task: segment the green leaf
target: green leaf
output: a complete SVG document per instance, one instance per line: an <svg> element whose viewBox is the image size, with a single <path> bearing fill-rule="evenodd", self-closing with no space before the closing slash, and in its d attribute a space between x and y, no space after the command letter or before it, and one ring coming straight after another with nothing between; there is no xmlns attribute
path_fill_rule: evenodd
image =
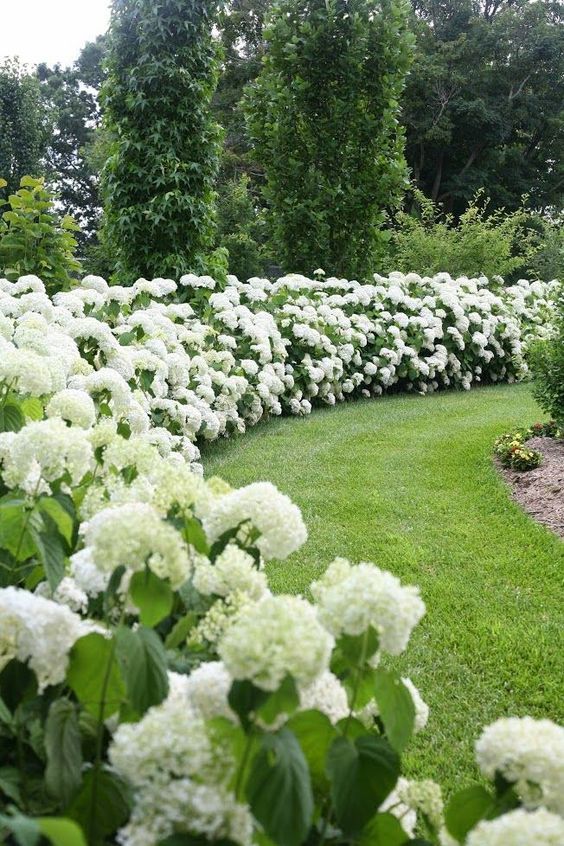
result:
<svg viewBox="0 0 564 846"><path fill-rule="evenodd" d="M176 649L187 639L188 635L192 630L196 624L198 619L197 615L193 612L188 612L186 615L178 620L168 635L165 641L165 645L166 649Z"/></svg>
<svg viewBox="0 0 564 846"><path fill-rule="evenodd" d="M12 833L19 846L36 846L40 837L40 832L37 821L19 814L11 816L0 814L0 826L5 828Z"/></svg>
<svg viewBox="0 0 564 846"><path fill-rule="evenodd" d="M285 714L289 717L295 712L299 704L299 696L297 688L293 678L288 675L282 682L278 690L270 694L264 703L258 708L257 713L261 720L267 725L271 725L280 714Z"/></svg>
<svg viewBox="0 0 564 846"><path fill-rule="evenodd" d="M232 683L228 696L228 702L232 710L236 713L240 720L243 727L247 729L251 722L251 717L266 700L269 694L256 686L251 682L247 680L237 680Z"/></svg>
<svg viewBox="0 0 564 846"><path fill-rule="evenodd" d="M69 497L65 497L61 494L59 498L43 496L39 499L38 506L41 512L48 515L52 519L56 526L59 533L70 547L72 543L74 527L74 505Z"/></svg>
<svg viewBox="0 0 564 846"><path fill-rule="evenodd" d="M459 792L452 797L445 811L445 821L448 832L459 841L463 842L470 830L481 820L487 818L495 810L495 799L485 788L475 785Z"/></svg>
<svg viewBox="0 0 564 846"><path fill-rule="evenodd" d="M393 789L400 774L400 763L398 755L384 739L368 735L357 737L354 742L344 737L338 737L330 747L327 760L327 770L331 783L331 790L337 819L345 834L350 835L358 834Z"/></svg>
<svg viewBox="0 0 564 846"><path fill-rule="evenodd" d="M163 701L168 694L168 680L166 654L161 640L152 629L141 627L134 631L125 627L121 627L116 631L117 654L126 686L130 704L140 716L150 707Z"/></svg>
<svg viewBox="0 0 564 846"><path fill-rule="evenodd" d="M207 555L209 551L209 545L205 533L201 524L197 518L192 517L185 521L185 535L186 541L196 549L196 551L202 554Z"/></svg>
<svg viewBox="0 0 564 846"><path fill-rule="evenodd" d="M25 561L37 550L29 530L28 508L24 500L8 497L0 501L0 547L7 550L20 561Z"/></svg>
<svg viewBox="0 0 564 846"><path fill-rule="evenodd" d="M300 846L306 837L312 822L314 806L310 777L305 757L295 736L289 729L284 728L276 733L263 735L261 747L253 762L246 788L246 795L253 814L270 838L279 846Z"/></svg>
<svg viewBox="0 0 564 846"><path fill-rule="evenodd" d="M327 784L327 777L325 764L328 750L337 735L337 731L327 716L319 711L313 710L307 710L296 713L286 725L296 736L307 761L314 786L325 788Z"/></svg>
<svg viewBox="0 0 564 846"><path fill-rule="evenodd" d="M173 604L173 592L169 583L161 579L149 570L145 570L133 574L129 586L129 593L132 600L139 610L140 614L140 619L143 624L151 627L157 624L170 614Z"/></svg>
<svg viewBox="0 0 564 846"><path fill-rule="evenodd" d="M19 805L22 801L21 792L21 774L17 767L11 766L2 766L0 769L0 791L6 796L11 799Z"/></svg>
<svg viewBox="0 0 564 846"><path fill-rule="evenodd" d="M45 746L47 758L47 766L45 772L45 783L49 793L66 805L72 794L79 787L81 780L82 756L80 729L75 705L67 699L62 698L55 701L51 704L45 726Z"/></svg>
<svg viewBox="0 0 564 846"><path fill-rule="evenodd" d="M67 815L81 826L86 835L89 846L98 846L127 821L130 812L131 800L127 786L114 773L103 769L97 772L93 767L85 774L81 788L66 811Z"/></svg>
<svg viewBox="0 0 564 846"><path fill-rule="evenodd" d="M398 753L403 752L413 734L415 721L415 707L410 693L397 674L379 668L375 673L374 696L378 705L379 715L383 723L388 740Z"/></svg>
<svg viewBox="0 0 564 846"><path fill-rule="evenodd" d="M402 846L408 842L408 836L397 818L393 815L389 813L378 813L367 823L363 829L359 839L359 846Z"/></svg>
<svg viewBox="0 0 564 846"><path fill-rule="evenodd" d="M43 417L43 405L37 397L27 397L21 401L20 406L26 417L34 421L40 421Z"/></svg>
<svg viewBox="0 0 564 846"><path fill-rule="evenodd" d="M41 833L51 841L54 846L87 846L84 835L80 827L73 820L65 818L45 817L40 817L35 820Z"/></svg>
<svg viewBox="0 0 564 846"><path fill-rule="evenodd" d="M102 699L104 704L103 712L104 719L117 711L125 698L125 686L115 655L115 641L95 632L79 639L72 647L67 675L67 682L85 708L96 717L100 714Z"/></svg>
<svg viewBox="0 0 564 846"><path fill-rule="evenodd" d="M37 524L33 521L29 522L30 533L34 541L39 559L44 569L51 590L55 591L65 574L66 553L64 540L61 536L56 522L45 510Z"/></svg>
<svg viewBox="0 0 564 846"><path fill-rule="evenodd" d="M18 432L25 424L25 418L18 403L11 401L7 401L0 409L0 432Z"/></svg>

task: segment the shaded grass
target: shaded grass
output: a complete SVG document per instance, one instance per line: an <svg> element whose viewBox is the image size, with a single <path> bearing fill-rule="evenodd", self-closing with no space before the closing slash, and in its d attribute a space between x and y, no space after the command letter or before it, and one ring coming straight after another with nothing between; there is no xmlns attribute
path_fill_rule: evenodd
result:
<svg viewBox="0 0 564 846"><path fill-rule="evenodd" d="M203 456L206 475L219 474L235 486L264 479L271 480L300 506L310 533L307 544L287 561L269 564L270 583L275 591L304 592L335 555L371 561L420 587L428 610L398 666L411 677L432 709L427 730L417 737L406 760L409 776L435 778L452 790L474 777L473 743L483 725L503 715L529 715L564 720L564 544L543 527L534 523L510 498L490 459L493 438L514 426L528 425L541 416L526 385L483 388L421 397L408 395L349 403L302 418L277 419L250 431L243 437L210 445Z"/></svg>

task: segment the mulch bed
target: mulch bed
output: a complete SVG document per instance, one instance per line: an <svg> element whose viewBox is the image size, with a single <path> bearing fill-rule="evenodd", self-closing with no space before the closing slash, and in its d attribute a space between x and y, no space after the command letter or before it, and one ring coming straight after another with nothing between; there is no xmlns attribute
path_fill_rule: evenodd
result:
<svg viewBox="0 0 564 846"><path fill-rule="evenodd" d="M534 437L526 442L526 446L538 451L544 456L540 467L527 471L517 471L503 468L496 458L496 464L501 474L510 486L513 498L536 520L545 525L558 535L564 538L564 439Z"/></svg>

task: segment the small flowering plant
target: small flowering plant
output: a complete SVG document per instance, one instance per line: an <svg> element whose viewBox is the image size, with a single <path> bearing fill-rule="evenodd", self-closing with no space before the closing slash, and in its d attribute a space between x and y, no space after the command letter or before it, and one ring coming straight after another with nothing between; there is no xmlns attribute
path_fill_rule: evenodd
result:
<svg viewBox="0 0 564 846"><path fill-rule="evenodd" d="M539 466L542 462L542 456L540 452L525 446L526 441L535 436L536 432L535 426L542 426L542 424L534 424L530 429L521 429L501 436L497 438L494 444L494 452L499 458L502 466L516 470L524 471L533 469Z"/></svg>

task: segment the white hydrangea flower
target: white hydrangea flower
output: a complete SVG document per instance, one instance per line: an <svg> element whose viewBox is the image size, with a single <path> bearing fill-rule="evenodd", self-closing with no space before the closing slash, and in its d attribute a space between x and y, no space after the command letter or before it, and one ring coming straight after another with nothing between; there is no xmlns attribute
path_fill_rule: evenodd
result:
<svg viewBox="0 0 564 846"><path fill-rule="evenodd" d="M437 832L443 825L444 806L441 787L435 782L431 780L414 781L402 780L402 784L397 789L398 795L402 802L418 814L424 815Z"/></svg>
<svg viewBox="0 0 564 846"><path fill-rule="evenodd" d="M49 482L61 480L68 474L71 484L78 485L93 465L93 449L83 429L68 426L58 417L29 423L16 433L0 433L0 461L2 462L3 480L9 488L20 487L30 494L50 491Z"/></svg>
<svg viewBox="0 0 564 846"><path fill-rule="evenodd" d="M163 521L158 513L152 506L145 503L128 503L123 505L103 509L80 527L91 561L98 570L109 575L120 565L133 572L143 570L146 565L159 577L170 581L173 588L178 589L191 575L191 564L186 545L178 531L171 525Z"/></svg>
<svg viewBox="0 0 564 846"><path fill-rule="evenodd" d="M66 676L69 652L76 641L93 630L91 625L83 621L66 606L19 588L7 587L0 590L0 670L12 659L16 658L22 662L27 662L36 675L40 693L49 685L61 683Z"/></svg>
<svg viewBox="0 0 564 846"><path fill-rule="evenodd" d="M45 597L66 606L76 613L83 613L87 611L88 605L88 597L85 591L81 589L75 580L72 577L66 576L61 581L53 593L47 581L40 583L35 590L35 595Z"/></svg>
<svg viewBox="0 0 564 846"><path fill-rule="evenodd" d="M416 587L402 585L397 577L366 562L355 565L342 558L337 558L328 568L322 577L311 584L311 592L317 604L319 617L324 626L337 638L342 634L359 635L371 627L379 633L379 649L397 656L405 649L412 631L425 613L425 606Z"/></svg>
<svg viewBox="0 0 564 846"><path fill-rule="evenodd" d="M247 593L252 600L259 600L268 590L266 577L263 572L257 570L253 558L247 553L234 544L228 544L221 554L217 557L213 564L207 558L200 556L195 563L193 579L194 586L199 593L206 596L215 595L223 597L235 592Z"/></svg>
<svg viewBox="0 0 564 846"><path fill-rule="evenodd" d="M466 841L466 846L562 846L564 842L564 820L560 817L541 807L531 813L523 809L516 809L493 820L480 822L468 835Z"/></svg>
<svg viewBox="0 0 564 846"><path fill-rule="evenodd" d="M213 502L203 519L204 528L209 539L212 543L229 530L243 524L250 523L260 534L254 545L258 548L265 560L284 559L301 546L307 540L307 531L299 508L286 496L278 491L273 484L259 481L219 497Z"/></svg>
<svg viewBox="0 0 564 846"><path fill-rule="evenodd" d="M483 774L491 780L498 771L509 781L513 783L525 806L531 808L542 805L564 817L564 728L547 719L536 720L530 717L500 719L485 728L476 744L476 754L477 762Z"/></svg>
<svg viewBox="0 0 564 846"><path fill-rule="evenodd" d="M191 706L187 698L176 692L163 703L150 709L139 722L118 726L109 749L109 757L114 770L134 788L134 807L128 823L117 835L121 846L149 846L175 833L199 835L211 840L228 839L244 846L250 846L252 835L252 819L249 809L238 801L228 786L234 770L234 764L225 748L214 742L207 732L204 720Z"/></svg>
<svg viewBox="0 0 564 846"><path fill-rule="evenodd" d="M299 692L300 704L300 710L317 710L325 714L333 724L348 716L349 708L346 691L337 677L327 669L308 686L300 688Z"/></svg>
<svg viewBox="0 0 564 846"><path fill-rule="evenodd" d="M318 621L314 608L305 599L283 595L265 597L240 612L219 643L218 652L233 679L249 679L257 686L265 690L275 691L287 675L291 675L299 686L304 686L313 683L316 678L327 669L334 640Z"/></svg>
<svg viewBox="0 0 564 846"><path fill-rule="evenodd" d="M409 838L413 838L417 821L417 816L416 811L409 806L402 798L402 792L408 784L406 778L400 777L394 789L387 797L378 810L381 813L390 813L396 817Z"/></svg>
<svg viewBox="0 0 564 846"><path fill-rule="evenodd" d="M96 411L94 403L90 395L83 391L74 389L65 389L53 395L46 407L45 412L47 417L57 417L67 421L74 425L87 429L93 426L96 421Z"/></svg>
<svg viewBox="0 0 564 846"><path fill-rule="evenodd" d="M237 718L228 703L228 695L232 682L230 676L222 661L211 661L203 664L186 677L184 688L185 695L195 711L205 719L210 719L221 716L236 721Z"/></svg>

